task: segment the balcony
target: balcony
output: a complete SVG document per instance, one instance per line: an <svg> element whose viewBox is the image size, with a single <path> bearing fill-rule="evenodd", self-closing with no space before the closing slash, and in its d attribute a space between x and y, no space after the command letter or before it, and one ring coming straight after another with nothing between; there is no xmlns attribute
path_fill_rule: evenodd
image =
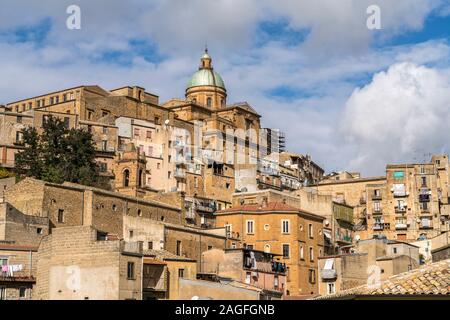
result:
<svg viewBox="0 0 450 320"><path fill-rule="evenodd" d="M322 280L333 280L337 279L337 274L336 270L332 269L323 269L321 272L321 276Z"/></svg>
<svg viewBox="0 0 450 320"><path fill-rule="evenodd" d="M186 145L187 144L183 141L179 140L175 140L174 142L173 140L173 146L176 148L184 148Z"/></svg>
<svg viewBox="0 0 450 320"><path fill-rule="evenodd" d="M382 223L376 223L375 225L374 223L373 230L378 231L384 230L384 224Z"/></svg>
<svg viewBox="0 0 450 320"><path fill-rule="evenodd" d="M401 207L397 206L395 206L395 213L399 213L401 214L406 213L407 208L406 207L406 206Z"/></svg>
<svg viewBox="0 0 450 320"><path fill-rule="evenodd" d="M175 170L174 173L174 177L178 179L184 179L186 176L186 172L183 170Z"/></svg>
<svg viewBox="0 0 450 320"><path fill-rule="evenodd" d="M337 236L337 242L342 242L350 244L352 243L352 237L345 235L341 235Z"/></svg>
<svg viewBox="0 0 450 320"><path fill-rule="evenodd" d="M363 205L367 203L367 202L366 198L362 197L360 199L360 205Z"/></svg>
<svg viewBox="0 0 450 320"><path fill-rule="evenodd" d="M382 210L380 209L374 209L373 212L374 217L375 215L379 216L377 215L382 215Z"/></svg>
<svg viewBox="0 0 450 320"><path fill-rule="evenodd" d="M395 198L400 197L405 197L409 196L409 193L404 191L394 191L393 195Z"/></svg>
<svg viewBox="0 0 450 320"><path fill-rule="evenodd" d="M395 229L398 230L406 230L408 228L407 224L403 223L398 223L395 225Z"/></svg>

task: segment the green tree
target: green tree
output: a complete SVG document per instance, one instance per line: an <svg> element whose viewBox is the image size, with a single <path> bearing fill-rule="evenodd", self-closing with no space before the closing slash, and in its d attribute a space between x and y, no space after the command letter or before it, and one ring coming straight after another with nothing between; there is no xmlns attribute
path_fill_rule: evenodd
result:
<svg viewBox="0 0 450 320"><path fill-rule="evenodd" d="M87 185L106 187L107 185L102 177L98 175L99 171L95 159L95 147L92 138L92 134L86 130L78 129L68 129L63 121L50 115L43 123L43 131L40 136L35 128L28 128L23 131L23 141L25 149L19 153L16 158L16 162L17 172L22 176L28 176L50 182L59 183L66 181Z"/></svg>
<svg viewBox="0 0 450 320"><path fill-rule="evenodd" d="M11 173L4 168L0 168L0 179L2 179L12 177L15 175Z"/></svg>

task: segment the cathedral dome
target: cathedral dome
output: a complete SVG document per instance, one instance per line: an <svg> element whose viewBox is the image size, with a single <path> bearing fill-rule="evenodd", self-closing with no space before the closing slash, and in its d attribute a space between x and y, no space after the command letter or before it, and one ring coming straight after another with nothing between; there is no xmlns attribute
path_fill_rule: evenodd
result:
<svg viewBox="0 0 450 320"><path fill-rule="evenodd" d="M201 58L201 62L198 72L194 73L187 85L187 89L194 87L203 86L212 86L221 88L224 90L226 90L222 77L218 73L213 70L212 65L212 60L209 54L207 49L205 49L205 52Z"/></svg>
<svg viewBox="0 0 450 320"><path fill-rule="evenodd" d="M192 87L201 86L214 86L219 87L225 90L225 86L223 80L219 74L211 69L200 69L193 75L188 83L187 87L188 89Z"/></svg>

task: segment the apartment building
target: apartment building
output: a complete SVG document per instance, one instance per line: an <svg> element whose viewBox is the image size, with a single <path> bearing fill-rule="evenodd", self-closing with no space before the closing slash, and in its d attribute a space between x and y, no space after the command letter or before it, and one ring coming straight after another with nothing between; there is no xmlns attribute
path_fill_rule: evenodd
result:
<svg viewBox="0 0 450 320"><path fill-rule="evenodd" d="M241 239L243 247L270 253L281 253L280 262L285 263L287 268L286 294L294 296L318 294L317 279L317 258L324 253L323 222L324 218L315 214L290 206L281 202L269 202L264 204L249 204L236 206L229 209L215 212L217 226L225 227L229 232Z"/></svg>
<svg viewBox="0 0 450 320"><path fill-rule="evenodd" d="M428 163L408 164L387 164L385 177L339 179L331 181L330 179L320 183L316 187L320 193L333 195L335 201L344 203L354 206L355 227L362 240L384 235L393 240L410 241L431 238L449 230L450 217L448 212L449 200L448 195L449 163L447 155L434 155Z"/></svg>

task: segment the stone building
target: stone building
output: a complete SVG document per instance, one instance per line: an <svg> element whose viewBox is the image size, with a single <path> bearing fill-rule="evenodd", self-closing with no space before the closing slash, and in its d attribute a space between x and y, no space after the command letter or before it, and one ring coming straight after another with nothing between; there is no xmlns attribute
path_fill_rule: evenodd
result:
<svg viewBox="0 0 450 320"><path fill-rule="evenodd" d="M332 195L335 201L345 203L354 207L355 228L361 239L368 239L374 236L385 236L392 240L413 241L430 238L449 230L450 222L448 181L449 177L449 161L447 155L434 155L428 163L386 165L386 177L360 178L353 178L353 174L345 177L348 179L329 179L320 183L316 187L319 193Z"/></svg>
<svg viewBox="0 0 450 320"><path fill-rule="evenodd" d="M112 235L129 242L142 241L144 249L166 250L174 254L196 260L201 271L201 253L211 248L228 248L232 243L238 243L239 239L227 236L224 228L214 228L204 229L187 224L182 210L175 205L169 205L155 200L143 199L105 190L68 183L60 185L27 178L7 190L5 197L7 203L26 215L48 218L50 230L61 227L78 226L91 226L100 232Z"/></svg>
<svg viewBox="0 0 450 320"><path fill-rule="evenodd" d="M143 281L143 300L156 300L163 299L178 300L181 294L179 286L180 282L184 279L189 280L195 280L197 273L197 265L195 260L177 255L164 250L148 250L144 252Z"/></svg>
<svg viewBox="0 0 450 320"><path fill-rule="evenodd" d="M216 212L217 226L226 227L228 232L241 239L244 248L253 249L271 253L281 253L280 262L286 263L287 269L286 294L294 296L317 294L318 290L317 281L317 258L323 254L324 247L323 224L324 218L315 214L288 205L281 202L268 202L261 204L247 204L236 206L232 208Z"/></svg>
<svg viewBox="0 0 450 320"><path fill-rule="evenodd" d="M319 295L326 295L335 294L342 291L370 283L376 284L384 280L393 275L399 274L419 267L419 251L417 247L407 243L383 239L372 239L358 241L351 253L327 256L319 258L319 269L320 273L319 282Z"/></svg>
<svg viewBox="0 0 450 320"><path fill-rule="evenodd" d="M324 242L324 250L323 255L332 255L344 252L348 252L354 240L353 207L340 203L334 202L331 196L319 194L314 188L302 187L301 189L290 192L282 192L277 190L271 189L262 190L254 192L247 192L235 193L233 196L233 206L249 204L257 204L262 205L269 202L281 202L299 209L314 213L324 218L323 228Z"/></svg>
<svg viewBox="0 0 450 320"><path fill-rule="evenodd" d="M142 260L143 255L142 244L122 241L115 238L111 239L90 226L76 226L74 227L63 227L53 229L51 234L45 237L39 246L37 264L37 279L33 299L38 300L137 300L142 298Z"/></svg>
<svg viewBox="0 0 450 320"><path fill-rule="evenodd" d="M8 203L4 202L0 204L0 300L8 299L19 300L27 300L32 299L33 291L33 287L36 281L36 272L37 252L39 244L42 239L49 231L47 218L30 215L25 215Z"/></svg>
<svg viewBox="0 0 450 320"><path fill-rule="evenodd" d="M36 267L38 246L23 245L17 244L13 241L0 241L0 300L29 300L33 298L33 288L36 282Z"/></svg>

